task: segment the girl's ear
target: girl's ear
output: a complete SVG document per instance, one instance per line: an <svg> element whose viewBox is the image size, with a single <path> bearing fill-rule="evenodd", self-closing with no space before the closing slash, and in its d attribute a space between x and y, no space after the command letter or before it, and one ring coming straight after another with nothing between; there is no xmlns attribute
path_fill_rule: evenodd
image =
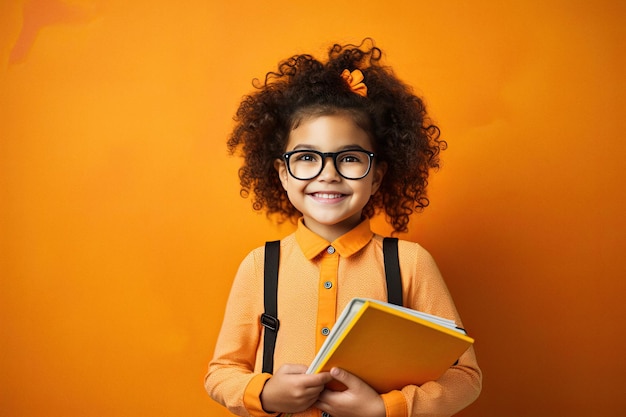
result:
<svg viewBox="0 0 626 417"><path fill-rule="evenodd" d="M289 176L285 162L281 159L276 159L274 162L274 167L278 173L279 177L280 180L282 185L285 190L287 189L287 184L288 176Z"/></svg>
<svg viewBox="0 0 626 417"><path fill-rule="evenodd" d="M379 188L382 182L383 178L386 173L387 169L387 162L376 162L373 168L373 175L372 190L371 195L375 194Z"/></svg>

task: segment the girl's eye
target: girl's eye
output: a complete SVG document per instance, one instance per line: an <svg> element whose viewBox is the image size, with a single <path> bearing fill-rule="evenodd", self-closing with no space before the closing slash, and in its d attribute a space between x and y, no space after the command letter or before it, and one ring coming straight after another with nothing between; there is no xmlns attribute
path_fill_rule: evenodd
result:
<svg viewBox="0 0 626 417"><path fill-rule="evenodd" d="M317 154L313 153L302 152L297 154L297 161L308 162L315 162L317 161L319 157Z"/></svg>
<svg viewBox="0 0 626 417"><path fill-rule="evenodd" d="M344 163L357 163L361 162L361 159L359 155L353 154L345 154L340 156L339 162Z"/></svg>

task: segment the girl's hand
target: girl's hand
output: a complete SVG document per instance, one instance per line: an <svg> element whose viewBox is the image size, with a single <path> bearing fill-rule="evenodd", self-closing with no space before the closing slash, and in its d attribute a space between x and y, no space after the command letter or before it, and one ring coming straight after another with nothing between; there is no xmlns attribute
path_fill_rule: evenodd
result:
<svg viewBox="0 0 626 417"><path fill-rule="evenodd" d="M344 370L337 368L332 368L330 373L333 378L342 383L348 388L344 391L336 391L326 390L322 392L315 406L335 417L385 417L386 412L383 400L377 392L358 377Z"/></svg>
<svg viewBox="0 0 626 417"><path fill-rule="evenodd" d="M294 413L303 411L311 407L317 400L319 395L324 389L325 384L333 380L328 372L316 374L306 374L307 369L306 365L286 364L280 367L277 371L266 383L261 393L261 401L263 409L267 412L273 412Z"/></svg>

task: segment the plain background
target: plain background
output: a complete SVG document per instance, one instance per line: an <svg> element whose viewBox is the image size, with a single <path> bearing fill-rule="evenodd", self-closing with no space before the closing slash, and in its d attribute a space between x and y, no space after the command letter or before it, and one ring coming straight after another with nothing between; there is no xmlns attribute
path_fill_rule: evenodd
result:
<svg viewBox="0 0 626 417"><path fill-rule="evenodd" d="M202 385L236 267L250 249L291 232L291 225L274 226L238 195L238 159L227 156L225 144L238 102L279 60L303 51L323 58L329 45L373 37L398 75L423 95L448 144L442 169L431 178L431 206L414 218L406 238L422 243L436 258L470 332L476 339L476 351L485 375L483 394L462 416L623 416L626 412L624 381L626 262L625 178L625 2L616 1L410 1L316 2L110 0L8 0L0 3L0 414L7 416L227 416L226 412L207 397ZM383 222L375 221L377 232L389 233Z"/></svg>

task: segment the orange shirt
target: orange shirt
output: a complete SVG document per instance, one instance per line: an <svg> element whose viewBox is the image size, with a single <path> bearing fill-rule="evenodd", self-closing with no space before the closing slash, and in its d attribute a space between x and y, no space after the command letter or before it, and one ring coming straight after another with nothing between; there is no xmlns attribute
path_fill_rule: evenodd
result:
<svg viewBox="0 0 626 417"><path fill-rule="evenodd" d="M382 237L371 232L369 221L365 221L333 242L329 242L309 230L300 221L296 232L281 240L278 298L278 318L280 322L274 358L275 369L286 363L309 364L325 339L326 329L330 329L347 303L354 297L365 297L386 301L387 297L382 248ZM235 278L227 304L223 323L205 381L205 387L212 398L239 416L267 416L260 405L260 394L265 382L271 375L261 373L263 341L260 317L264 311L263 296L264 248L260 247L252 251L242 262ZM476 400L481 388L482 377L472 347L439 380L426 383L420 386L411 385L382 395L389 417L442 415L452 415ZM463 326L447 288L431 255L417 243L400 240L398 248L405 306L450 319ZM293 416L302 417L321 416L321 410L311 409Z"/></svg>

